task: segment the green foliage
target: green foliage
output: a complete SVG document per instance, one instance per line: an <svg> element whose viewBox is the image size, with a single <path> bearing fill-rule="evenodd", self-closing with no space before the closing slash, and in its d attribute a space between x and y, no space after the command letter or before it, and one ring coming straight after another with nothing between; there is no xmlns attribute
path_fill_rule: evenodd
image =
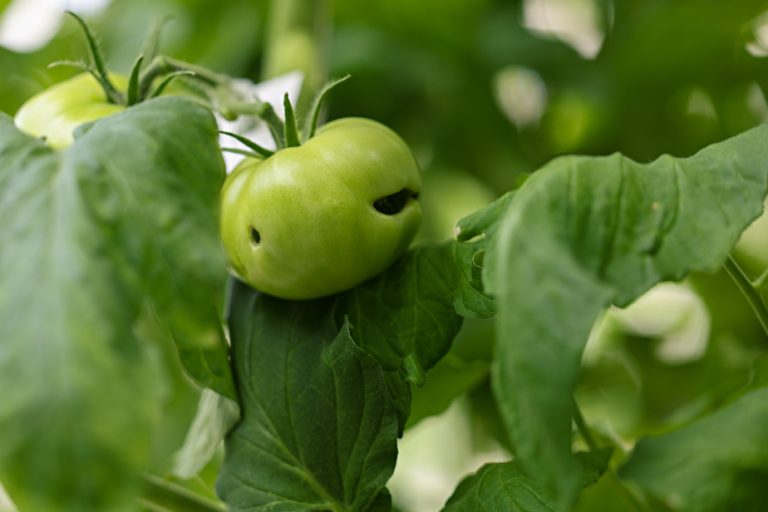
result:
<svg viewBox="0 0 768 512"><path fill-rule="evenodd" d="M81 130L77 141L68 151L54 152L41 143L18 132L6 115L0 119L0 287L0 338L4 342L0 364L0 388L13 391L0 402L0 427L3 437L0 477L23 510L84 509L119 510L136 490L136 477L149 457L148 449L159 412L159 370L148 357L148 348L132 330L145 307L150 307L173 334L187 368L203 384L232 395L232 387L215 304L210 300L223 286L223 262L212 213L223 171L216 143L216 127L210 114L181 99L159 99ZM188 152L185 147L196 147L195 155Z"/></svg>
<svg viewBox="0 0 768 512"><path fill-rule="evenodd" d="M741 133L768 119L765 25L765 1L580 1L600 40L595 56L586 56L565 38L530 27L533 2L371 0L334 2L333 33L322 2L260 2L181 0L113 0L91 23L110 59L100 65L128 76L150 21L171 15L162 46L170 53L239 78L299 69L309 72L304 94L330 76L353 76L326 105L329 117L368 117L392 127L411 147L426 175L449 185L424 189L426 226L421 241L447 241L457 208L502 198L460 221L456 240L414 247L382 274L340 295L310 302L285 302L236 285L228 323L233 351L229 360L220 315L226 270L215 223L223 174L212 116L184 100L154 100L80 130L73 148L56 153L17 132L9 118L0 116L0 480L21 511L108 510L146 510L218 510L213 481L231 510L326 510L423 512L386 485L395 465L397 437L428 426L459 397L471 437L455 443L503 446L513 460L464 476L445 510L617 512L761 510L766 498L766 334L756 316L768 326L767 227L755 224L734 250L742 230L761 210L766 190L767 130L764 126L705 149L692 158L677 158ZM629 322L633 310L618 312L658 282L680 281L702 309L705 343L695 357L673 361L661 355L670 337L658 330L664 308L641 329ZM83 36L67 18L59 34L42 49L23 55L0 47L0 109L11 114L34 93L69 76L64 68L45 69L53 60L82 56ZM151 59L157 38L150 38L143 68L136 67L130 100L157 95L169 81L144 81L150 68L178 77L177 61ZM297 114L309 122L286 131L272 105L261 105L278 140L302 141L326 112L310 109L311 94L299 96ZM198 386L207 388L182 451L174 459ZM235 398L244 414L227 439L222 472L220 441L239 418ZM623 156L555 158L565 153L601 155L620 152ZM539 106L522 122L514 111ZM425 495L434 481L413 481ZM455 448L440 438L440 451Z"/></svg>
<svg viewBox="0 0 768 512"><path fill-rule="evenodd" d="M535 479L531 478L514 462L485 465L475 474L464 480L457 488L443 510L447 512L489 512L502 510L512 512L552 512L558 509L558 498L553 495ZM592 485L606 469L611 453L609 449L595 454L578 454L578 482L583 486Z"/></svg>
<svg viewBox="0 0 768 512"><path fill-rule="evenodd" d="M749 512L762 510L768 497L768 490L765 485L768 472L768 431L765 427L768 413L768 388L762 387L743 396L713 413L703 417L678 430L660 436L641 439L629 460L621 469L620 477L636 482L673 509L694 512L715 512L735 510Z"/></svg>
<svg viewBox="0 0 768 512"><path fill-rule="evenodd" d="M596 317L608 304L626 305L659 281L680 279L693 270L714 270L722 263L743 229L761 212L768 176L768 156L764 142L768 128L763 126L711 147L688 159L661 158L644 166L618 155L603 158L567 157L555 160L528 180L511 202L490 242L492 249L487 255L484 279L498 301L496 358L494 362L494 387L520 466L542 479L548 489L555 491L564 508L573 502L577 493L576 466L571 454L572 393L577 381L583 348Z"/></svg>
<svg viewBox="0 0 768 512"><path fill-rule="evenodd" d="M308 302L284 301L264 295L238 284L234 292L230 322L234 362L243 411L243 420L227 439L227 453L218 487L219 493L232 510L368 510L383 488L394 467L396 453L397 417L389 399L382 369L371 356L356 346L350 335L350 327L346 323L339 330L333 319L333 300L324 299Z"/></svg>

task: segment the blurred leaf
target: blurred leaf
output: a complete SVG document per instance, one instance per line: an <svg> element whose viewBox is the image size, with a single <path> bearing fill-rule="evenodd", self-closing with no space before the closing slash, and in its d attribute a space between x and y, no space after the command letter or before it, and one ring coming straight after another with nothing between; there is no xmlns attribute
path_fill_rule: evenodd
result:
<svg viewBox="0 0 768 512"><path fill-rule="evenodd" d="M465 361L450 352L437 363L428 374L424 385L414 391L411 406L411 413L408 419L407 427L410 428L426 417L439 414L446 410L457 397L479 384L488 376L490 369L490 363L485 361Z"/></svg>
<svg viewBox="0 0 768 512"><path fill-rule="evenodd" d="M216 128L211 114L182 99L160 99L95 123L68 151L56 152L15 130L12 119L0 114L0 269L0 387L15 390L0 401L0 477L21 510L122 510L136 489L136 476L145 466L159 406L157 371L132 329L148 300L161 311L160 319L176 327L196 326L211 332L219 323L202 321L208 309L215 313L215 295L223 267L217 242L214 211L217 185L223 173L216 141ZM190 352L227 358L222 345L193 346L193 337L186 339ZM226 385L227 372L215 376ZM197 149L194 157L187 152L188 144ZM198 319L186 322L188 315L198 315ZM207 267L220 261L218 270Z"/></svg>
<svg viewBox="0 0 768 512"><path fill-rule="evenodd" d="M397 425L396 414L389 400L381 367L352 341L347 323L338 333L332 315L333 301L328 299L300 302L284 301L258 293L239 283L235 287L230 325L234 362L241 395L243 419L227 438L225 459L217 490L231 510L366 510L380 495L395 466Z"/></svg>
<svg viewBox="0 0 768 512"><path fill-rule="evenodd" d="M528 477L514 461L500 464L486 464L475 474L461 482L443 510L447 512L493 512L497 511L522 512L552 512L558 509L558 499L535 479ZM578 479L581 486L586 486L596 481L605 470L611 455L610 449L594 454L579 454L579 470Z"/></svg>
<svg viewBox="0 0 768 512"><path fill-rule="evenodd" d="M167 327L163 326L155 313L148 304L133 325L134 335L142 345L147 346L153 362L160 366L160 380L154 384L161 408L161 419L156 425L153 432L151 456L144 469L155 474L164 474L172 468L174 454L182 445L190 423L194 417L201 389L190 379L183 366L175 343Z"/></svg>
<svg viewBox="0 0 768 512"><path fill-rule="evenodd" d="M642 439L637 445L629 461L621 468L620 476L636 482L662 500L674 510L689 512L715 512L735 510L747 512L764 510L768 494L768 488L765 484L768 478L768 429L764 428L768 420L768 388L762 388L745 395L731 404L678 430L659 437Z"/></svg>
<svg viewBox="0 0 768 512"><path fill-rule="evenodd" d="M626 305L659 281L680 279L692 270L715 270L724 260L743 229L761 212L768 171L768 127L763 126L711 147L686 160L664 157L644 166L618 155L603 158L571 157L557 159L533 175L515 195L486 254L485 281L499 303L497 357L493 370L494 388L520 464L558 497L561 507L568 508L575 498L577 468L571 454L572 395L579 372L582 350L596 317L607 304Z"/></svg>
<svg viewBox="0 0 768 512"><path fill-rule="evenodd" d="M613 471L607 470L596 483L584 489L580 495L579 500L574 510L576 512L637 512L642 511L669 512L669 509L657 501L652 501L645 498L622 482Z"/></svg>
<svg viewBox="0 0 768 512"><path fill-rule="evenodd" d="M423 214L422 225L414 243L427 242L441 242L448 239L454 238L456 225L459 219L493 202L496 198L493 192L482 181L468 173L457 169L441 168L431 170L423 173L423 186L420 199Z"/></svg>
<svg viewBox="0 0 768 512"><path fill-rule="evenodd" d="M188 431L184 444L177 454L173 471L174 475L184 479L190 479L197 475L211 460L222 443L228 431L236 424L240 417L239 405L230 399L206 388L201 395L196 416Z"/></svg>
<svg viewBox="0 0 768 512"><path fill-rule="evenodd" d="M91 184L101 193L112 191L117 197L112 201L125 201L123 208L117 211L118 204L109 202L103 206L126 238L128 254L146 267L140 278L152 298L161 320L170 327L184 366L201 387L208 387L231 398L235 397L220 319L226 279L226 265L218 234L218 193L224 178L224 165L218 146L218 129L212 115L180 98L161 98L129 110L130 118L145 129L139 133L129 124L113 123L111 134L92 129L99 124L84 125L74 135L88 141L93 154L100 162L110 162L110 167L123 167L124 171ZM129 145L120 145L118 139L130 133L134 135L131 145L142 150L128 152L136 161L115 162L114 143L124 152ZM199 127L195 132L179 133L166 126L164 120L170 113ZM143 160L150 149L169 156L165 161L154 163L165 172L157 171Z"/></svg>

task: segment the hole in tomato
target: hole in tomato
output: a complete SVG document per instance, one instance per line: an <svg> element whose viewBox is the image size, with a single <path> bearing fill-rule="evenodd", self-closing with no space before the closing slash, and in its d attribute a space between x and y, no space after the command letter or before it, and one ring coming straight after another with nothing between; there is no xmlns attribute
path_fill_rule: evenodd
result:
<svg viewBox="0 0 768 512"><path fill-rule="evenodd" d="M386 215L394 215L402 211L405 207L410 199L418 199L418 194L408 189L403 189L395 193L381 198L374 201L373 206L377 211Z"/></svg>
<svg viewBox="0 0 768 512"><path fill-rule="evenodd" d="M251 242L253 246L259 245L261 241L261 237L259 231L257 230L252 226L250 228L250 234Z"/></svg>

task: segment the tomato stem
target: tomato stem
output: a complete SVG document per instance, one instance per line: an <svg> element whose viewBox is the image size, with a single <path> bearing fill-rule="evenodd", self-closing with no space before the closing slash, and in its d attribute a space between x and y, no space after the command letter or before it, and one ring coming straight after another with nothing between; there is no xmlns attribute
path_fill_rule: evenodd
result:
<svg viewBox="0 0 768 512"><path fill-rule="evenodd" d="M146 98L153 83L157 78L168 75L176 74L176 76L182 72L207 85L216 87L229 85L231 79L223 75L214 72L206 68L161 55L154 58L152 61L141 74L140 80L140 98Z"/></svg>
<svg viewBox="0 0 768 512"><path fill-rule="evenodd" d="M766 334L768 334L768 307L760 292L761 280L758 280L757 284L753 284L747 277L732 255L729 255L724 264L724 268L742 293L752 308L761 326Z"/></svg>
<svg viewBox="0 0 768 512"><path fill-rule="evenodd" d="M326 0L272 0L269 4L261 79L273 78L294 71L300 71L303 76L302 85L294 106L297 116L301 118L308 112L312 97L327 79L328 56L330 44L331 24L330 2Z"/></svg>
<svg viewBox="0 0 768 512"><path fill-rule="evenodd" d="M151 509L185 512L225 512L226 508L223 504L208 499L178 485L153 475L145 474L144 479L144 490L141 501Z"/></svg>
<svg viewBox="0 0 768 512"><path fill-rule="evenodd" d="M587 445L589 450L593 452L597 450L597 446L589 430L589 428L575 399L573 399L573 420L581 436Z"/></svg>

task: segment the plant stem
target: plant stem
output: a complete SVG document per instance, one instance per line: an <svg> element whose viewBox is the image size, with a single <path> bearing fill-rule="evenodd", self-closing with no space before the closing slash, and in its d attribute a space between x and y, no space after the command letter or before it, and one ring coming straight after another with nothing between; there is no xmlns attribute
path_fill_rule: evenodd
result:
<svg viewBox="0 0 768 512"><path fill-rule="evenodd" d="M144 488L141 500L154 506L160 510L168 510L180 512L225 512L226 508L223 504L210 500L195 493L183 487L153 475L144 475Z"/></svg>
<svg viewBox="0 0 768 512"><path fill-rule="evenodd" d="M740 290L754 311L758 320L766 334L768 334L768 309L764 300L755 285L747 277L732 255L729 255L724 264L724 268Z"/></svg>
<svg viewBox="0 0 768 512"><path fill-rule="evenodd" d="M614 470L609 469L613 478L615 478L617 485L623 495L638 512L649 512L650 510L649 506L636 495L634 491L630 489Z"/></svg>
<svg viewBox="0 0 768 512"><path fill-rule="evenodd" d="M573 399L573 419L582 437L591 451L597 451L597 446L590 432L585 420L575 399Z"/></svg>
<svg viewBox="0 0 768 512"><path fill-rule="evenodd" d="M220 86L228 84L231 80L230 78L212 71L203 67L192 64L165 56L157 56L141 74L140 83L141 84L140 95L141 99L146 97L153 82L159 77L176 72L187 71L194 73L194 78L210 86Z"/></svg>
<svg viewBox="0 0 768 512"><path fill-rule="evenodd" d="M270 2L262 74L262 79L268 79L296 70L302 72L304 78L300 94L295 106L299 118L303 118L307 113L315 93L327 80L327 58L330 36L330 15L327 0L274 0Z"/></svg>

